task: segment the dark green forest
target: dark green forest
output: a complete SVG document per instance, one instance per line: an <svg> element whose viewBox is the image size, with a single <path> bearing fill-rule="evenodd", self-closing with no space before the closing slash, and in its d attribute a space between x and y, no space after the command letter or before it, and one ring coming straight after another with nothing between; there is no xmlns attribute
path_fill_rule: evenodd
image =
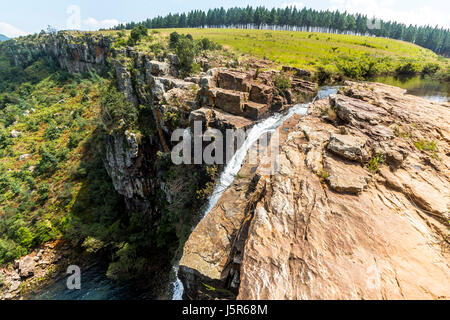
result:
<svg viewBox="0 0 450 320"><path fill-rule="evenodd" d="M180 14L171 14L148 19L142 22L132 22L118 25L115 29L132 29L137 26L142 25L148 28L196 28L201 27L238 28L274 29L335 33L370 35L408 41L432 50L436 53L447 57L450 56L450 30L436 26L428 26L406 25L401 23L380 20L376 21L362 14L351 14L344 12L326 10L322 11L304 8L300 10L294 7L268 9L262 6L255 8L248 6L244 8L231 8L227 10L222 7L206 11L196 10Z"/></svg>

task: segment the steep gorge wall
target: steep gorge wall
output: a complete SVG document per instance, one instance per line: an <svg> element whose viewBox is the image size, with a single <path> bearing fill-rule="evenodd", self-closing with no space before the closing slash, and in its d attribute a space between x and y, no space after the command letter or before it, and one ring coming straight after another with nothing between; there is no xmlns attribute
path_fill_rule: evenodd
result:
<svg viewBox="0 0 450 320"><path fill-rule="evenodd" d="M23 39L10 41L8 47L9 53L15 65L26 66L35 61L41 57L51 57L55 59L61 68L72 73L86 73L93 69L99 72L104 70L106 60L111 54L110 48L113 40L111 37L107 37L100 35L73 35L62 33L52 35L46 34L42 35L29 36Z"/></svg>

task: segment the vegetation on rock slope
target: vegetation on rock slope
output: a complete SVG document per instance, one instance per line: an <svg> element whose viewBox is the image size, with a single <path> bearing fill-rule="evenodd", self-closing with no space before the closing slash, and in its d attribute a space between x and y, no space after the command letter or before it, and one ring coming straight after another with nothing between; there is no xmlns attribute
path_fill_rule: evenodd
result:
<svg viewBox="0 0 450 320"><path fill-rule="evenodd" d="M204 169L188 170L174 166L166 154L159 153L154 165L166 183L178 185L180 189L170 205L159 192L149 200L164 213L158 220L146 213L127 211L122 198L115 190L104 166L105 146L105 137L109 134L129 129L139 133L145 141L155 134L151 106L135 106L126 100L123 93L117 89L114 77L109 74L101 76L94 72L84 76L71 74L60 69L56 62L49 57L42 56L36 61L30 60L18 66L13 65L9 49L12 44L8 42L0 47L0 264L10 263L45 242L56 239L67 239L74 247L83 248L87 253L104 254L111 262L107 275L116 280L124 280L140 276L160 259L165 263L185 239L190 229L192 213L205 198L197 197L210 177ZM169 37L158 43L158 54L167 55L169 51L177 52L182 63L181 67L186 74L198 68L193 59L204 49L211 49L215 45L206 41L193 41L191 37L179 35L169 49ZM25 55L30 48L30 44L38 39L35 35L21 38L14 45L24 45L21 49ZM126 41L139 46L143 39L150 40L147 34L142 30ZM133 63L126 65L130 73L135 74Z"/></svg>
<svg viewBox="0 0 450 320"><path fill-rule="evenodd" d="M85 78L73 77L62 71L55 71L56 67L47 61L39 60L23 70L10 66L8 58L1 56L2 69L0 75L0 83L4 84L0 96L0 232L0 263L9 262L27 253L30 249L50 240L63 237L71 241L74 245L82 243L94 251L117 241L121 236L120 228L121 200L115 193L102 162L101 151L102 144L99 124L99 91L103 81L95 74ZM23 72L23 77L17 77L17 81L5 81L13 70Z"/></svg>

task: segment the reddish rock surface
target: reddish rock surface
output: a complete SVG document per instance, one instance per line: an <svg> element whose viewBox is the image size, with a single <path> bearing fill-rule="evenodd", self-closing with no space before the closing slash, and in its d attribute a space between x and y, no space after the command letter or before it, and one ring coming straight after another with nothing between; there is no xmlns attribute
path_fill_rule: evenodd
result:
<svg viewBox="0 0 450 320"><path fill-rule="evenodd" d="M447 106L404 94L401 89L380 84L349 83L337 95L314 103L304 118L293 117L279 128L281 144L278 173L271 175L261 174L259 168L245 164L234 182L210 212L197 226L186 243L180 265L180 277L184 283L186 298L214 298L214 294L205 289L204 283L231 291L240 299L448 299L450 295L450 277L448 237L450 198L450 158L450 111ZM425 151L417 147L417 141L435 141L436 149ZM337 147L326 148L335 137L340 141ZM368 158L377 165L369 171ZM367 148L367 158L362 157L361 148ZM373 161L378 154L380 161Z"/></svg>

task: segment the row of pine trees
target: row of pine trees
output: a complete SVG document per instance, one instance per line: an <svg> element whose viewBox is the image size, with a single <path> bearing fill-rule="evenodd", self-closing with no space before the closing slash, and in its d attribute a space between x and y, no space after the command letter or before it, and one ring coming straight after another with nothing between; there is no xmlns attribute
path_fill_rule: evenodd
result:
<svg viewBox="0 0 450 320"><path fill-rule="evenodd" d="M327 10L321 11L304 8L299 10L295 7L277 8L270 10L262 6L255 8L249 6L245 8L234 7L227 10L223 8L211 9L207 12L200 10L196 10L180 14L170 14L164 17L160 16L138 23L133 22L119 25L114 29L132 29L137 26L142 25L152 29L163 28L247 28L304 31L348 34L367 35L397 39L411 42L432 50L437 53L446 56L450 56L450 30L438 27L410 25L389 21L375 20L361 14L350 14L346 12L332 11Z"/></svg>

